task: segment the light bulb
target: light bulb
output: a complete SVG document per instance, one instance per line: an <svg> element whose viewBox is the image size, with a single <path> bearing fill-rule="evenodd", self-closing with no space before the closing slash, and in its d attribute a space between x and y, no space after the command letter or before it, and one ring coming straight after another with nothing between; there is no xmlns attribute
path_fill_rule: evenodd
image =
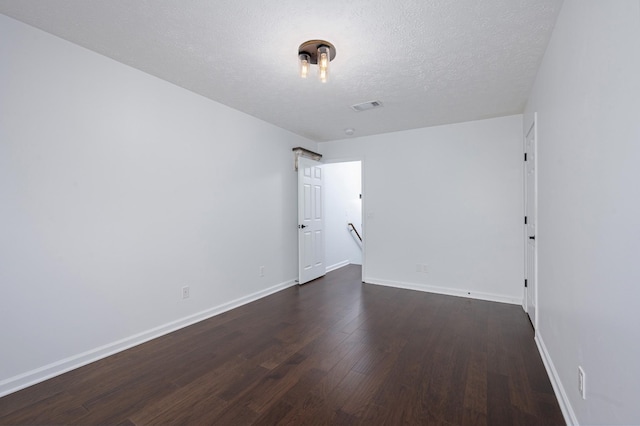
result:
<svg viewBox="0 0 640 426"><path fill-rule="evenodd" d="M324 83L327 79L330 59L330 51L329 47L325 46L319 46L317 52L319 76L320 80Z"/></svg>
<svg viewBox="0 0 640 426"><path fill-rule="evenodd" d="M300 77L302 78L306 78L308 74L309 70L310 58L309 54L304 53L299 54L300 73Z"/></svg>
<svg viewBox="0 0 640 426"><path fill-rule="evenodd" d="M327 54L324 52L322 52L320 56L320 67L326 69L328 65L328 63Z"/></svg>
<svg viewBox="0 0 640 426"><path fill-rule="evenodd" d="M326 70L320 70L319 75L320 80L322 83L326 83L327 79L327 74Z"/></svg>

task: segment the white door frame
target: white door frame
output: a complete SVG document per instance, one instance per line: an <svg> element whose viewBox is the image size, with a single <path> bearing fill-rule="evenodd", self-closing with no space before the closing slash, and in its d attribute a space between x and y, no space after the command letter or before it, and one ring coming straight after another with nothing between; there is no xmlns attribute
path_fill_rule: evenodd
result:
<svg viewBox="0 0 640 426"><path fill-rule="evenodd" d="M534 329L537 330L538 324L538 241L534 239L533 248L533 265L529 265L530 227L534 229L534 237L537 238L537 209L538 188L537 175L537 113L534 113L533 122L525 134L524 141L524 149L525 155L529 154L527 144L530 137L533 137L533 156L529 155L528 161L533 161L534 167L532 176L528 176L528 164L524 162L524 211L527 222L524 226L524 247L525 267L524 274L527 286L524 289L524 307L532 322ZM532 195L533 207L533 215L529 216L529 195ZM533 268L533 277L529 277L529 267ZM532 184L533 190L533 194L529 194L529 184ZM530 312L530 306L533 306L533 312ZM533 178L533 182L528 181Z"/></svg>

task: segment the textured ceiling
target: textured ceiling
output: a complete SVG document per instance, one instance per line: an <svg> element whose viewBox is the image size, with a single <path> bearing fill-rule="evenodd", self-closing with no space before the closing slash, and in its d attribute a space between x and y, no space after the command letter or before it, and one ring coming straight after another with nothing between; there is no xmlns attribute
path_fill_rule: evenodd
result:
<svg viewBox="0 0 640 426"><path fill-rule="evenodd" d="M321 1L283 0L0 0L0 12L14 18L283 128L316 141L344 139L346 127L356 129L353 137L521 113L562 3L558 0L329 0ZM337 47L337 57L332 63L328 82L322 85L314 75L306 80L298 78L297 49L304 40L327 39ZM349 105L377 99L384 104L383 108L362 112L351 111Z"/></svg>

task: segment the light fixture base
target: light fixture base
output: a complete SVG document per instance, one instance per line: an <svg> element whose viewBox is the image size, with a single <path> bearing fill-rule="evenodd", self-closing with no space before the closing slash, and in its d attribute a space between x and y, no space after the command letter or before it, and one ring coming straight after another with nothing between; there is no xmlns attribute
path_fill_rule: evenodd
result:
<svg viewBox="0 0 640 426"><path fill-rule="evenodd" d="M330 43L326 41L322 40L310 40L303 43L299 46L298 54L306 53L310 57L309 62L312 64L318 64L318 48L322 46L328 47L330 52L329 59L331 61L335 58L336 54L336 50L334 46Z"/></svg>

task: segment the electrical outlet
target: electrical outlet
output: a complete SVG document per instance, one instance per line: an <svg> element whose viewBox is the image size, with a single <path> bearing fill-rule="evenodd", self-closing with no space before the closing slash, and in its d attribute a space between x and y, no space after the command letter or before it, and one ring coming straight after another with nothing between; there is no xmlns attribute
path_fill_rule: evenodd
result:
<svg viewBox="0 0 640 426"><path fill-rule="evenodd" d="M259 275L260 277L264 277L265 272L263 271L265 271L265 267L264 266L260 266L259 269Z"/></svg>
<svg viewBox="0 0 640 426"><path fill-rule="evenodd" d="M185 299L189 298L190 296L190 290L189 286L186 286L182 287L182 298Z"/></svg>
<svg viewBox="0 0 640 426"><path fill-rule="evenodd" d="M421 273L428 273L428 265L426 264L416 264L416 272Z"/></svg>
<svg viewBox="0 0 640 426"><path fill-rule="evenodd" d="M581 366L579 366L578 369L578 389L582 399L586 399L586 390L585 373Z"/></svg>
<svg viewBox="0 0 640 426"><path fill-rule="evenodd" d="M422 273L422 265L420 264L416 264L416 272L420 273L421 271Z"/></svg>

